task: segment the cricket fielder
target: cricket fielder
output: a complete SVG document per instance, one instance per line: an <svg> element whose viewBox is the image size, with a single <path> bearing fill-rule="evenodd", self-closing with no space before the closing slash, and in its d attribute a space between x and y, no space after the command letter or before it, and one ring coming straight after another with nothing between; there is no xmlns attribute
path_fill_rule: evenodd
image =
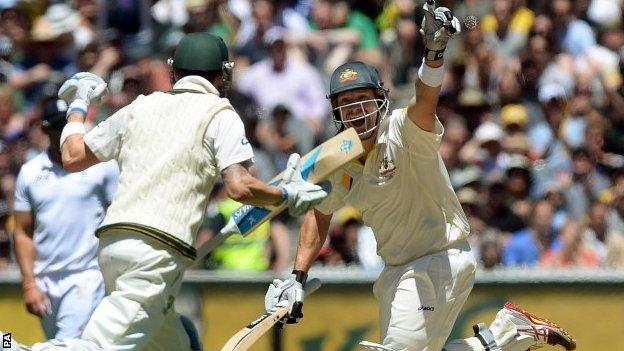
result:
<svg viewBox="0 0 624 351"><path fill-rule="evenodd" d="M443 53L449 39L460 30L459 22L446 7L436 8L432 0L424 5L425 16L421 27L426 47L426 54L415 85L416 93L406 108L394 110L386 117L389 101L375 68L360 62L348 62L337 68L331 76L329 97L336 122L341 128L355 127L366 150L360 161L351 163L331 177L333 193L304 218L293 274L290 279L274 281L268 288L264 306L269 311L281 305L289 306L289 323L295 323L302 317L303 289L308 271L325 240L333 212L346 204L362 211L364 223L373 228L378 244L378 251L386 266L374 286L374 293L380 304L381 344L362 342L364 349L393 351L472 351L496 350L523 351L546 344L562 346L568 350L575 349L575 341L556 325L507 303L488 328L482 323L474 327L476 337L446 342L459 312L473 287L476 263L466 239L469 233L469 225L451 185L447 172L438 151L444 129L435 114L443 73Z"/></svg>
<svg viewBox="0 0 624 351"><path fill-rule="evenodd" d="M277 205L286 201L292 214L300 216L327 196L321 187L305 182L299 177L275 187L254 178L247 169L253 155L240 118L223 96L230 82L232 65L229 61L227 47L221 38L203 32L187 34L177 46L172 62L173 90L139 97L85 134L83 125L89 101L100 97L107 85L100 78L88 73L79 73L65 82L59 91L60 96L70 101L68 120L61 137L63 166L68 170L78 171L107 160L116 159L120 169L118 190L97 233L100 239L99 261L107 294L95 310L80 339L55 340L34 345L32 350L190 350L189 340L178 315L172 307L181 284L184 270L195 258L195 240L211 190L218 175L222 176L228 195L239 202L257 205Z"/></svg>
<svg viewBox="0 0 624 351"><path fill-rule="evenodd" d="M62 130L66 123L67 103L55 98L44 103L41 118L42 129L50 140L50 147L26 163L21 167L16 183L14 209L15 222L14 241L15 255L23 277L23 291L25 303L29 312L41 318L42 327L48 339L62 339L80 337L93 311L104 295L104 285L97 261L98 240L94 234L112 200L117 183L118 169L115 163L104 163L78 173L69 173L63 170L59 142Z"/></svg>

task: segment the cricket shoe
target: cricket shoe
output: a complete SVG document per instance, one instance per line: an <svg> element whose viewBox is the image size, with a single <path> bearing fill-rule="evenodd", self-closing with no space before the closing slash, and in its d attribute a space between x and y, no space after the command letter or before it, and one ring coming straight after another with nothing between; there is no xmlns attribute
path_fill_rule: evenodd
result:
<svg viewBox="0 0 624 351"><path fill-rule="evenodd" d="M490 328L494 334L498 344L503 345L507 344L503 340L499 339L496 334L504 334L504 329L510 330L508 325L506 328L500 328L502 324L512 323L517 335L515 339L509 346L519 346L507 348L503 346L503 349L527 350L539 348L545 345L560 346L569 351L576 349L576 342L568 333L556 324L522 309L510 302L507 302L502 310L499 311L495 320ZM503 323L500 323L502 319ZM497 327L497 321L499 322Z"/></svg>

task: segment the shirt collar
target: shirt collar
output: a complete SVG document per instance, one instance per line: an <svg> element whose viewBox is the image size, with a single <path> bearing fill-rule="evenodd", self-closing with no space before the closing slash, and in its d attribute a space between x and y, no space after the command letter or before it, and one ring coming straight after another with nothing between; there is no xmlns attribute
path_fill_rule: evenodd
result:
<svg viewBox="0 0 624 351"><path fill-rule="evenodd" d="M183 89L195 90L202 93L220 95L219 91L207 80L205 78L198 76L185 76L176 82L173 87L174 90Z"/></svg>
<svg viewBox="0 0 624 351"><path fill-rule="evenodd" d="M49 150L45 150L47 151L43 151L41 155L42 159L42 167L48 169L54 168L54 164L49 155Z"/></svg>

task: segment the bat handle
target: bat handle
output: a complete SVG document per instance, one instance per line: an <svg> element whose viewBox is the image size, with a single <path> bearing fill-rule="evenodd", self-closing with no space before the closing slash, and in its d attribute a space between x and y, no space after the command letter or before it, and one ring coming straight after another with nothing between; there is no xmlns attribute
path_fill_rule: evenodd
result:
<svg viewBox="0 0 624 351"><path fill-rule="evenodd" d="M306 296L313 293L314 292L320 288L322 284L320 279L316 278L314 278L306 282L306 285L304 289L305 290L305 294Z"/></svg>
<svg viewBox="0 0 624 351"><path fill-rule="evenodd" d="M219 233L203 244L198 248L195 263L200 263L204 257L218 246L229 237L234 234L240 234L240 230L239 230L237 225L233 218L230 218L227 224L223 227Z"/></svg>
<svg viewBox="0 0 624 351"><path fill-rule="evenodd" d="M307 281L304 289L305 295L306 296L307 296L313 293L321 287L322 283L320 279L318 278L314 278ZM281 329L283 328L286 323L286 319L285 317L276 323L276 328Z"/></svg>

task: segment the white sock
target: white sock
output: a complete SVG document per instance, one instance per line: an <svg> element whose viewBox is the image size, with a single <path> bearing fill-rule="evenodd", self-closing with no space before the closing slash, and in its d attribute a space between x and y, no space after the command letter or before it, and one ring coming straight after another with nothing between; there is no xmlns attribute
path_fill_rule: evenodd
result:
<svg viewBox="0 0 624 351"><path fill-rule="evenodd" d="M481 343L477 337L471 337L466 339L457 339L449 341L444 347L443 350L448 351L485 351L485 347Z"/></svg>
<svg viewBox="0 0 624 351"><path fill-rule="evenodd" d="M527 351L534 343L534 337L527 335L520 335L517 330L516 326L510 319L508 315L501 310L497 314L495 319L492 323L489 328L493 334L496 342L501 348L504 351Z"/></svg>

